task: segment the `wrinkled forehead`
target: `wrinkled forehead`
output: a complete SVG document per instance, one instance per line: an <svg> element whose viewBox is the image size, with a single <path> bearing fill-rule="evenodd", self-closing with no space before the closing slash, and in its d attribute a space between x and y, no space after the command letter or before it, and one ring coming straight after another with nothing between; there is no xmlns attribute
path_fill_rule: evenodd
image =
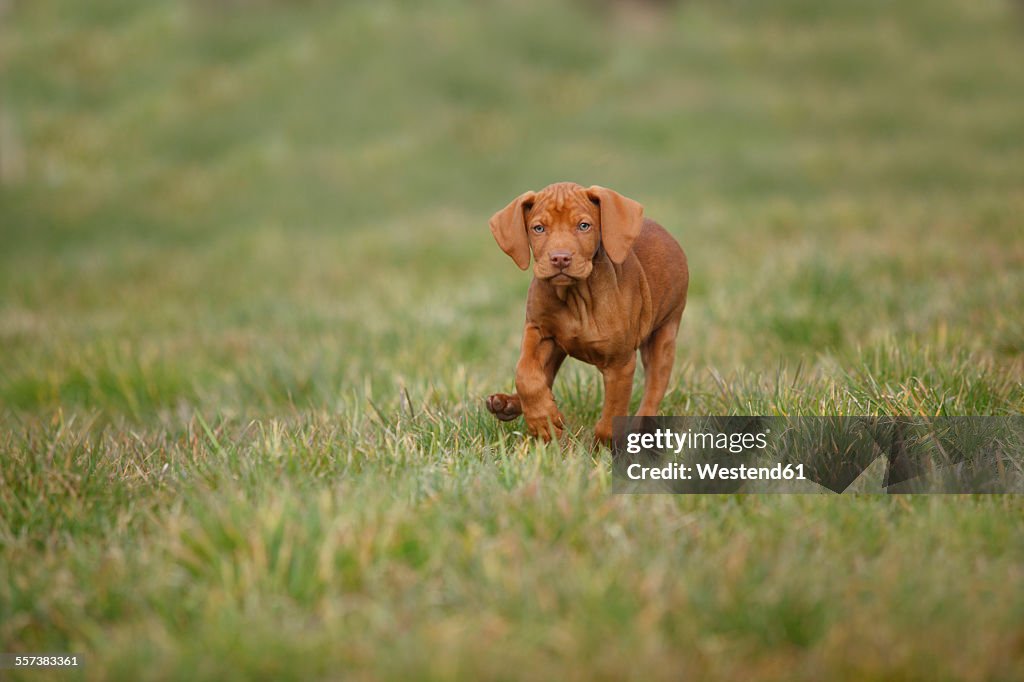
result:
<svg viewBox="0 0 1024 682"><path fill-rule="evenodd" d="M583 187L566 183L549 187L537 193L532 207L527 214L527 218L548 221L560 218L572 221L578 218L595 216L597 212L597 206L590 198Z"/></svg>

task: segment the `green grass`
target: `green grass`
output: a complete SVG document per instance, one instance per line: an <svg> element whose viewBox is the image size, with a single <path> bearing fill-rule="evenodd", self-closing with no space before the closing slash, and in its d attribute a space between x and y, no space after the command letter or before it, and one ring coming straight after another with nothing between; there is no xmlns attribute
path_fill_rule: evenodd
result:
<svg viewBox="0 0 1024 682"><path fill-rule="evenodd" d="M655 10L642 3L376 2L35 2L0 3L0 385L0 652L71 651L86 655L85 679L679 679L1021 679L1024 662L1024 507L1017 497L611 496L610 457L590 443L602 391L594 368L568 362L554 390L573 431L562 448L524 441L521 423L497 424L483 408L484 395L511 388L528 279L493 245L486 218L518 193L564 179L608 185L642 202L687 248L693 275L666 414L1024 414L1024 12L1001 0L687 2Z"/></svg>

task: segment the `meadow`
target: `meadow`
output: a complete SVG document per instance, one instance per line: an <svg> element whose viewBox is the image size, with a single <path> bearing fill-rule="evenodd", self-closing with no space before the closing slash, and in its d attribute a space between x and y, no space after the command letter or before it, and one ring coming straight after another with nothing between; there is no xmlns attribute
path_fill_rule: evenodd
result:
<svg viewBox="0 0 1024 682"><path fill-rule="evenodd" d="M610 455L590 439L603 391L595 369L569 360L554 389L571 431L562 444L540 445L485 412L484 396L512 388L528 278L494 245L486 220L519 193L561 180L609 186L642 203L687 249L692 284L664 415L1022 415L1024 403L1024 6L1010 0L578 2L158 0L0 2L0 652L76 652L87 661L79 671L5 671L12 679L167 680L453 679L1024 680L1024 503L1019 496L772 495L658 496L612 495Z"/></svg>

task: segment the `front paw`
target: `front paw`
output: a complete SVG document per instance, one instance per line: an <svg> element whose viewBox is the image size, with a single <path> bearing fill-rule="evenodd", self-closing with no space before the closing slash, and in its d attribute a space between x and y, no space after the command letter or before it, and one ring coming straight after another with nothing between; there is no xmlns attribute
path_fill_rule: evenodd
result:
<svg viewBox="0 0 1024 682"><path fill-rule="evenodd" d="M522 414L521 404L518 396L499 393L489 395L486 401L487 409L498 419L502 421L511 421L518 417Z"/></svg>
<svg viewBox="0 0 1024 682"><path fill-rule="evenodd" d="M545 442L549 442L562 436L563 430L565 424L563 416L556 408L553 413L540 416L526 416L526 421L527 429L530 435L539 438Z"/></svg>

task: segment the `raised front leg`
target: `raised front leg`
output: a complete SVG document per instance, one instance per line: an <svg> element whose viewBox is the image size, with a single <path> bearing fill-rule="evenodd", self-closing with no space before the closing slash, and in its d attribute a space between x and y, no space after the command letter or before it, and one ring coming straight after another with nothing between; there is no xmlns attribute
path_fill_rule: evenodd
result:
<svg viewBox="0 0 1024 682"><path fill-rule="evenodd" d="M555 403L551 387L555 372L565 354L555 343L552 337L543 335L539 327L528 322L524 331L520 358L517 366L515 382L518 396L529 433L546 441L561 435L564 420Z"/></svg>
<svg viewBox="0 0 1024 682"><path fill-rule="evenodd" d="M495 393L488 396L486 400L487 409L498 419L502 421L510 421L522 415L523 412L520 397L516 394ZM562 349L555 345L547 360L544 364L544 369L548 388L552 388L555 377L566 357L566 353Z"/></svg>
<svg viewBox="0 0 1024 682"><path fill-rule="evenodd" d="M636 356L633 352L624 363L602 369L605 391L604 404L600 418L595 428L595 438L599 441L606 443L611 440L613 433L613 417L628 415L629 406L632 390L632 383L636 365Z"/></svg>

